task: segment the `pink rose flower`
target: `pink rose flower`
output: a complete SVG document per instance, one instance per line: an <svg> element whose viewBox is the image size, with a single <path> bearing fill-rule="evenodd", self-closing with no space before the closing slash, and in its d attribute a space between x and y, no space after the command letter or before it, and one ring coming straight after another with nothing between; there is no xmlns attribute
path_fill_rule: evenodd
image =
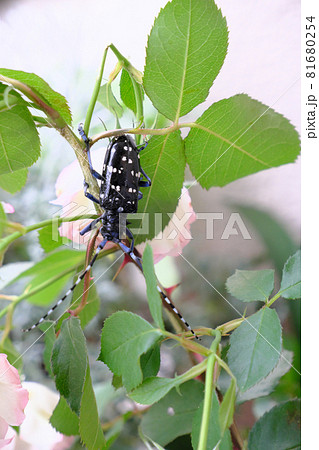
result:
<svg viewBox="0 0 319 450"><path fill-rule="evenodd" d="M14 207L10 204L2 201L1 202L4 212L8 214L9 213L14 213L15 211Z"/></svg>
<svg viewBox="0 0 319 450"><path fill-rule="evenodd" d="M190 226L196 219L196 214L193 209L191 203L191 199L187 189L183 188L176 210L168 224L163 231L149 242L153 250L154 262L155 264L165 257L167 256L171 256L175 257L179 255L192 238L190 231ZM143 253L146 243L142 243L137 246L138 250Z"/></svg>
<svg viewBox="0 0 319 450"><path fill-rule="evenodd" d="M62 207L58 214L62 217L70 217L80 215L97 214L92 201L85 197L83 190L83 174L77 160L75 160L61 171L57 179L55 187L57 198L49 203ZM59 232L62 237L66 237L76 244L83 244L89 241L90 233L82 237L79 233L84 227L89 224L91 220L85 219L73 222L64 222L59 229ZM99 148L101 149L91 150L91 155L94 166L102 167L105 154L105 148ZM96 246L103 240L100 234L96 241ZM108 243L105 247L105 249L113 247L116 244Z"/></svg>
<svg viewBox="0 0 319 450"><path fill-rule="evenodd" d="M20 428L19 438L25 443L30 445L30 448L36 450L40 450L44 448L43 444L45 441L45 448L49 450L64 450L70 448L74 440L74 436L65 436L54 429L49 422L49 420L59 400L59 395L41 384L32 382L25 382L23 385L29 393L29 402L25 410L26 418Z"/></svg>
<svg viewBox="0 0 319 450"><path fill-rule="evenodd" d="M3 354L0 354L0 448L10 444L14 437L14 435L8 425L17 426L21 425L25 418L24 409L28 402L28 391L22 387L17 369L10 364L7 359L7 355Z"/></svg>

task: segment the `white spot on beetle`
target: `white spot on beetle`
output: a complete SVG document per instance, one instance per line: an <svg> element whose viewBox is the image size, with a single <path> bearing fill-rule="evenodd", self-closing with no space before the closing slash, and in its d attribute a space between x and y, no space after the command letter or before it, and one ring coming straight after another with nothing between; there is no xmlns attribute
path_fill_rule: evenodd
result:
<svg viewBox="0 0 319 450"><path fill-rule="evenodd" d="M128 162L130 164L134 163L133 162L132 159L129 159Z"/></svg>
<svg viewBox="0 0 319 450"><path fill-rule="evenodd" d="M120 186L118 184L116 187L117 192L118 191L120 191Z"/></svg>
<svg viewBox="0 0 319 450"><path fill-rule="evenodd" d="M128 191L129 192L131 193L133 191L132 188L129 188Z"/></svg>
<svg viewBox="0 0 319 450"><path fill-rule="evenodd" d="M113 169L113 173L117 172L117 168L115 166Z"/></svg>
<svg viewBox="0 0 319 450"><path fill-rule="evenodd" d="M122 147L125 149L123 150L128 150L128 147L126 146Z"/></svg>
<svg viewBox="0 0 319 450"><path fill-rule="evenodd" d="M122 159L122 161L126 161L127 160L126 156L123 156Z"/></svg>

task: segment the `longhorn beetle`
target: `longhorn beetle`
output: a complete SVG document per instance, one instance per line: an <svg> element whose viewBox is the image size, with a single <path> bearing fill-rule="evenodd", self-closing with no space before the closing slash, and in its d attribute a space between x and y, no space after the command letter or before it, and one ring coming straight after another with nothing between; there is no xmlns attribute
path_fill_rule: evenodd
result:
<svg viewBox="0 0 319 450"><path fill-rule="evenodd" d="M115 137L111 140L106 152L103 167L102 176L93 168L90 153L90 140L86 135L81 123L78 128L79 133L86 145L86 151L88 156L89 166L92 175L101 182L100 186L99 199L95 198L92 194L88 192L89 185L84 179L84 193L87 198L96 203L104 210L103 214L93 221L80 232L82 236L90 231L101 221L102 225L100 230L103 240L98 246L92 259L73 285L66 293L37 323L22 331L29 332L40 324L60 305L82 280L86 274L92 267L100 252L109 240L118 244L124 253L128 254L130 258L136 262L142 272L143 271L140 258L134 254L134 236L126 226L126 214L137 212L138 202L143 196L138 187L151 187L151 181L141 167L139 152L144 149L147 144L143 147L138 148L130 135L122 135ZM156 286L162 299L166 302L187 328L197 338L195 333L160 287ZM125 226L125 237L120 235L120 230L123 223L123 217ZM121 239L127 237L131 242L129 248Z"/></svg>

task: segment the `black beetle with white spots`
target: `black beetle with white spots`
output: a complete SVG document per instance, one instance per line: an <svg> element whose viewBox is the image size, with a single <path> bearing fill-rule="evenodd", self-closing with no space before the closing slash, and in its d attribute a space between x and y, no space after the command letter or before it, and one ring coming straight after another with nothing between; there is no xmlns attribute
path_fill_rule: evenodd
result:
<svg viewBox="0 0 319 450"><path fill-rule="evenodd" d="M32 330L42 323L67 297L81 281L94 264L100 252L109 241L118 244L124 253L128 254L131 259L135 261L139 268L143 271L140 258L134 254L134 236L126 226L126 214L131 213L136 213L138 208L138 201L144 196L138 188L151 186L151 181L141 167L139 154L146 146L138 148L130 135L121 135L112 139L107 149L101 175L93 168L90 153L90 140L86 135L81 123L78 130L81 137L85 143L91 174L100 181L99 200L88 192L89 185L84 179L84 193L87 198L96 203L104 210L103 214L93 221L80 232L82 236L91 231L99 222L103 223L100 230L103 240L98 246L91 261L73 285L59 301L36 323L23 331L27 332ZM158 290L162 298L180 319L188 330L197 338L193 330L170 300L158 285ZM125 236L119 236L124 217L124 224ZM129 247L121 241L126 238L130 240Z"/></svg>

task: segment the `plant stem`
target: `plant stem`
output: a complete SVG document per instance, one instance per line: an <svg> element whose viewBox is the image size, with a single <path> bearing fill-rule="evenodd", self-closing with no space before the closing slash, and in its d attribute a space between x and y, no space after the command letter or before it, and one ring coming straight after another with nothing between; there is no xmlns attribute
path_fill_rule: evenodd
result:
<svg viewBox="0 0 319 450"><path fill-rule="evenodd" d="M194 366L186 372L184 374L180 375L175 378L177 380L181 380L184 382L183 383L193 379L199 376L206 370L207 370L207 363L209 358L207 358L200 363Z"/></svg>
<svg viewBox="0 0 319 450"><path fill-rule="evenodd" d="M281 297L282 292L284 292L284 290L279 291L276 295L275 295L266 303L266 307L270 307L277 299Z"/></svg>
<svg viewBox="0 0 319 450"><path fill-rule="evenodd" d="M165 330L160 330L163 335L168 337L169 338L173 339L178 342L187 350L192 352L201 354L202 355L207 357L211 355L211 351L205 347L198 343L177 335L176 335Z"/></svg>
<svg viewBox="0 0 319 450"><path fill-rule="evenodd" d="M8 236L0 240L0 253L6 250L9 245L17 239L32 231L43 228L49 225L54 224L59 225L63 222L69 222L86 219L93 219L97 216L87 215L80 215L82 216L66 217L58 217L40 222L29 226L23 227L21 231L16 231Z"/></svg>
<svg viewBox="0 0 319 450"><path fill-rule="evenodd" d="M56 128L62 128L66 126L66 124L64 120L57 111L50 106L35 93L29 86L24 83L14 79L1 75L0 76L0 80L12 85L15 88L19 90L31 100L33 101L37 108L39 108L46 113L46 114Z"/></svg>
<svg viewBox="0 0 319 450"><path fill-rule="evenodd" d="M87 300L89 292L91 276L91 270L88 270L84 278L83 294L82 297L80 305L72 311L74 315L74 316L78 316L81 311L83 310L87 303ZM97 229L94 234L87 247L85 263L85 267L87 267L92 257L94 250L96 239L99 233L99 229Z"/></svg>
<svg viewBox="0 0 319 450"><path fill-rule="evenodd" d="M212 353L207 359L207 366L205 384L205 389L203 410L199 441L198 450L207 450L207 442L209 426L212 398L214 382L214 369L216 357L216 351L221 339L221 333L217 330L212 330L212 334L214 334L215 338L210 348Z"/></svg>
<svg viewBox="0 0 319 450"><path fill-rule="evenodd" d="M182 128L192 128L198 125L194 122L189 123L179 123L175 124L175 123L168 127L158 129L148 128L125 128L105 131L96 135L91 138L92 145L101 139L108 138L115 136L119 136L124 134L129 133L137 135L145 135L143 134L152 135L166 135Z"/></svg>
<svg viewBox="0 0 319 450"><path fill-rule="evenodd" d="M12 320L14 309L14 304L10 304L8 307L8 313L6 319L5 325L1 339L0 344L1 346L5 341L5 340L9 335L10 332L12 328Z"/></svg>
<svg viewBox="0 0 319 450"><path fill-rule="evenodd" d="M93 113L96 103L100 88L103 76L106 58L108 50L110 46L107 46L104 51L100 68L99 72L93 91L92 95L87 112L84 125L84 131L88 136L91 121Z"/></svg>
<svg viewBox="0 0 319 450"><path fill-rule="evenodd" d="M99 198L99 187L96 179L91 173L88 160L87 153L85 150L84 142L80 141L70 128L66 126L62 128L56 128L60 133L67 141L73 149L75 153L77 159L80 165L84 178L90 187L90 191L95 197ZM102 212L98 204L94 203L94 207L99 215Z"/></svg>

